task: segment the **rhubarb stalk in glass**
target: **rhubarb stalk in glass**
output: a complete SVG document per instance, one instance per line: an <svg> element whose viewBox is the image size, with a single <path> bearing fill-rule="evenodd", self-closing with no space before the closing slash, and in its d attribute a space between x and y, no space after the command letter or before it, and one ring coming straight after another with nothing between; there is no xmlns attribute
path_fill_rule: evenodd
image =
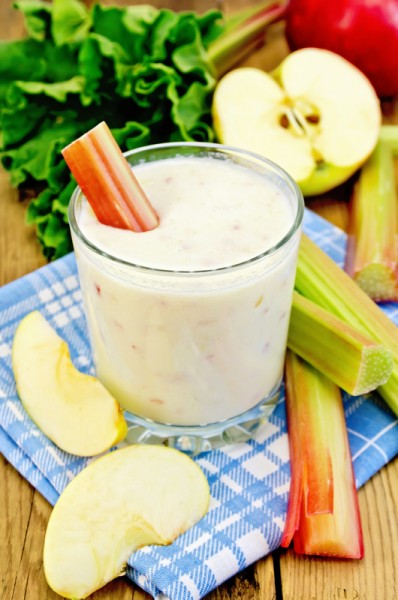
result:
<svg viewBox="0 0 398 600"><path fill-rule="evenodd" d="M99 221L106 225L138 232L148 231L157 227L159 223L158 215L154 210L105 122L102 122L62 150L62 154L77 182Z"/></svg>

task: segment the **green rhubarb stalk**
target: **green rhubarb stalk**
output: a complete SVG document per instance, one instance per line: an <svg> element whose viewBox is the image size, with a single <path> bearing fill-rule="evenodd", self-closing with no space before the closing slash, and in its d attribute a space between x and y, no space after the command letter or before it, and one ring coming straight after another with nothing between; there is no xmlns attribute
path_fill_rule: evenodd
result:
<svg viewBox="0 0 398 600"><path fill-rule="evenodd" d="M382 345L367 337L334 315L295 291L293 295L293 299L288 338L288 347L333 381L333 382L353 396L370 392L386 382L390 377L393 367L392 352Z"/></svg>
<svg viewBox="0 0 398 600"><path fill-rule="evenodd" d="M358 501L340 388L294 353L288 350L286 360L286 402L288 421L290 458L292 478L292 492L289 499L288 514L285 528L282 539L282 547L288 547L293 533L294 548L297 553L330 556L345 558L363 558L363 543ZM329 510L309 510L314 508L323 506Z"/></svg>
<svg viewBox="0 0 398 600"><path fill-rule="evenodd" d="M380 135L379 133L380 140L386 143L390 148L394 156L398 156L398 125L383 125L380 129Z"/></svg>
<svg viewBox="0 0 398 600"><path fill-rule="evenodd" d="M381 344L391 351L394 363L392 372L387 382L377 389L393 411L398 415L398 329L377 305L374 301L370 299L348 274L344 271L314 243L304 234L301 239L295 284L296 290L317 304L335 315L368 337Z"/></svg>
<svg viewBox="0 0 398 600"><path fill-rule="evenodd" d="M288 2L285 0L266 0L251 7L244 9L228 19L225 31L208 47L207 53L210 60L214 67L218 77L220 77L235 65L249 55L257 48L265 43L266 28L271 24L282 19L285 15Z"/></svg>
<svg viewBox="0 0 398 600"><path fill-rule="evenodd" d="M352 196L348 233L348 239L345 268L347 272L370 297L377 301L398 301L398 251L397 236L398 210L393 156L388 142L380 140L372 154L362 168Z"/></svg>

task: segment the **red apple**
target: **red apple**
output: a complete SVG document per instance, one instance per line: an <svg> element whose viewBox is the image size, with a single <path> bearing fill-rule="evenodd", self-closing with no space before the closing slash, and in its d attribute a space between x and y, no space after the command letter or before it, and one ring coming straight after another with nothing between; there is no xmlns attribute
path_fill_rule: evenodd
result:
<svg viewBox="0 0 398 600"><path fill-rule="evenodd" d="M307 47L323 48L339 54L356 66L368 77L380 97L388 97L398 94L398 0L290 0L286 15L286 35L289 46L292 50Z"/></svg>

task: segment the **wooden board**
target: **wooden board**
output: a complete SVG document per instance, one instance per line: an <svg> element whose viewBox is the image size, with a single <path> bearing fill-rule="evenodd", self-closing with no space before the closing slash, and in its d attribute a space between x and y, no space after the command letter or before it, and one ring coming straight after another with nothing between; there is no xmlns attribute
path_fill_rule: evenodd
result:
<svg viewBox="0 0 398 600"><path fill-rule="evenodd" d="M366 557L361 563L297 557L291 551L274 553L234 577L209 595L208 600L374 600L391 600L398 596L397 574L398 570L398 460L385 468L360 491L360 504L363 522ZM45 580L42 565L42 550L45 530L52 507L1 457L0 462L0 552L0 600L54 600L61 598L49 589ZM9 186L7 174L0 172L0 286L45 264L34 231L23 223L26 203L19 203L17 193ZM287 46L283 36L283 25L277 25L270 30L266 47L248 59L247 64L269 70L275 67L286 54ZM94 600L149 600L150 596L123 578L108 585L90 597ZM195 9L202 11L213 7L224 8L227 13L248 5L247 0L227 0L220 2L205 0L158 0L153 5L178 9ZM22 23L19 14L13 10L9 0L0 0L0 39L16 39L22 35ZM390 118L395 119L398 110L392 105ZM109 3L129 4L121 1Z"/></svg>

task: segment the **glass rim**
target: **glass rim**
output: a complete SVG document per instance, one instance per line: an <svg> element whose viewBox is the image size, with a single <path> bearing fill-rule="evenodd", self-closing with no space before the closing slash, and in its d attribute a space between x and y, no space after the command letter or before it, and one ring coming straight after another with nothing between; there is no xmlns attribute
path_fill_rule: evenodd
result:
<svg viewBox="0 0 398 600"><path fill-rule="evenodd" d="M107 252L97 246L84 235L78 224L76 216L76 205L79 198L84 195L80 187L76 186L69 201L68 212L69 225L74 233L82 243L86 247L100 257L118 265L133 268L149 275L170 276L200 276L227 273L253 265L261 260L274 255L290 241L298 230L302 223L304 215L304 199L300 188L290 175L282 167L270 160L256 153L241 148L212 142L178 141L147 145L127 151L123 153L126 158L150 151L154 152L164 150L176 148L195 148L209 151L241 156L246 159L259 162L273 170L289 187L297 201L297 211L291 227L283 237L275 244L259 254L240 262L225 266L207 269L183 270L167 269L142 265L123 259Z"/></svg>

